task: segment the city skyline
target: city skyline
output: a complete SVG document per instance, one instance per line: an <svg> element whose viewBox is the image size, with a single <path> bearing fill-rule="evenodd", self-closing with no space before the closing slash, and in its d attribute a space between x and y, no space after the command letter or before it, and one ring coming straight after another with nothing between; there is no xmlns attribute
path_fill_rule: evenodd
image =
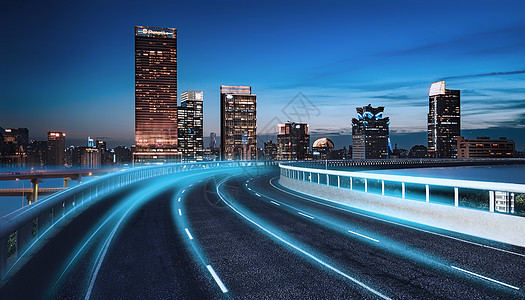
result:
<svg viewBox="0 0 525 300"><path fill-rule="evenodd" d="M442 79L455 88L462 90L462 133L467 137L486 135L494 137L505 136L516 141L517 149L523 149L525 142L519 133L525 125L523 100L525 75L523 56L525 23L520 17L525 4L506 2L496 4L443 2L439 7L409 2L394 14L387 14L394 4L339 3L333 8L312 3L285 3L281 12L272 5L266 8L254 4L247 6L229 2L223 7L210 2L201 14L211 17L203 23L177 12L173 17L152 5L143 13L131 8L119 18L111 13L119 7L113 3L98 11L99 3L84 11L77 3L51 9L35 5L23 9L16 4L10 4L6 11L10 12L3 22L11 28L6 37L15 42L2 49L2 54L11 53L2 75L5 97L13 101L3 102L2 127L9 128L28 127L32 139L44 139L47 131L63 131L68 133L68 141L84 140L87 135L103 139L113 146L133 144L133 74L132 29L136 24L179 28L179 49L180 55L179 90L202 90L209 96L204 106L204 136L220 131L218 85L223 84L249 84L258 96L258 126L260 130L275 117L285 120L281 112L285 104L301 91L321 112L321 116L308 119L312 136L351 135L351 110L343 111L341 107L354 107L367 104L387 107L391 118L391 138L393 144L403 139L414 140L411 144L425 144L427 97L430 83ZM216 26L207 26L215 21L212 11L217 9L242 14L252 10L259 11L248 25L240 29L227 20ZM35 32L33 40L25 41L25 37L33 22L40 22L49 30L43 33ZM86 18L95 17L101 21L98 25L73 21L67 12L75 12ZM425 19L447 13L447 24L430 25ZM192 8L191 4L169 4L183 11ZM65 34L46 40L49 35L60 30ZM335 141L337 149L350 144L349 137L346 143ZM57 50L66 45L72 49L63 53ZM55 118L52 113L60 110L62 118ZM86 102L92 114L84 114ZM247 48L238 49L239 45L251 42ZM29 81L33 89L22 88ZM17 68L21 65L31 64L31 68ZM295 9L296 14L286 14L291 9ZM499 22L486 22L488 18Z"/></svg>

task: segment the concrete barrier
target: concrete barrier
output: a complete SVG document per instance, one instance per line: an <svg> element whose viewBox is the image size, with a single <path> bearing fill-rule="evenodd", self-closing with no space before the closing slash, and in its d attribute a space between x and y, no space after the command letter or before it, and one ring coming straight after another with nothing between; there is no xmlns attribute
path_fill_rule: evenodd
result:
<svg viewBox="0 0 525 300"><path fill-rule="evenodd" d="M356 208L392 217L461 233L523 247L525 247L525 217L481 211L472 209L398 198L373 194L298 180L280 176L279 183L283 186L298 192L330 201Z"/></svg>

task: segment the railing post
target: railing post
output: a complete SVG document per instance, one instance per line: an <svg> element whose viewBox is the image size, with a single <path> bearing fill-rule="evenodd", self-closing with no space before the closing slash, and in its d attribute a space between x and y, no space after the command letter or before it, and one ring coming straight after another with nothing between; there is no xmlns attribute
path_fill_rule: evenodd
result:
<svg viewBox="0 0 525 300"><path fill-rule="evenodd" d="M384 196L385 195L385 191L384 180L381 181L382 185L382 195Z"/></svg>
<svg viewBox="0 0 525 300"><path fill-rule="evenodd" d="M326 182L328 187L330 185L330 181L329 176L330 175L326 174Z"/></svg>
<svg viewBox="0 0 525 300"><path fill-rule="evenodd" d="M405 184L406 183L402 182L402 199L405 199Z"/></svg>
<svg viewBox="0 0 525 300"><path fill-rule="evenodd" d="M9 236L9 235L4 238L0 239L0 276L2 276L6 273L7 269L7 243Z"/></svg>
<svg viewBox="0 0 525 300"><path fill-rule="evenodd" d="M366 194L368 189L367 188L367 180L368 179L364 178L364 186L365 192Z"/></svg>
<svg viewBox="0 0 525 300"><path fill-rule="evenodd" d="M429 202L430 194L429 185L427 185L429 184L425 185L426 193L426 200L427 204Z"/></svg>
<svg viewBox="0 0 525 300"><path fill-rule="evenodd" d="M350 181L350 190L353 190L353 177L349 177Z"/></svg>
<svg viewBox="0 0 525 300"><path fill-rule="evenodd" d="M337 175L337 187L340 188L340 177L341 176Z"/></svg>
<svg viewBox="0 0 525 300"><path fill-rule="evenodd" d="M490 212L494 212L495 208L495 192L493 191L489 191L489 210Z"/></svg>
<svg viewBox="0 0 525 300"><path fill-rule="evenodd" d="M454 200L455 206L456 207L460 206L459 205L459 189L456 187L454 187L454 196L455 202Z"/></svg>

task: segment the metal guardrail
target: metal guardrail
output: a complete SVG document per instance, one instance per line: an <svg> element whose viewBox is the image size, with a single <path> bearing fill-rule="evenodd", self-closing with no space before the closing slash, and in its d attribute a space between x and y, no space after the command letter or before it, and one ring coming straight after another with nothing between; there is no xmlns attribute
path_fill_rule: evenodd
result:
<svg viewBox="0 0 525 300"><path fill-rule="evenodd" d="M271 165L277 165L277 162L265 161L226 161L224 162L213 162L191 163L138 167L119 171L102 176L59 192L0 218L0 278L3 278L12 262L13 258L19 259L33 242L66 218L74 218L77 212L83 211L102 196L122 187L135 182L153 177L187 171L220 167L245 167Z"/></svg>
<svg viewBox="0 0 525 300"><path fill-rule="evenodd" d="M484 191L487 192L488 203L487 207L490 212L499 212L514 213L514 193L519 194L525 194L525 184L464 180L408 176L347 171L325 169L297 166L302 164L289 164L283 163L279 165L281 176L297 180L360 191L367 193L371 192L369 186L372 181L378 186L377 194L385 195L385 185L391 186L396 185L396 188L400 190L400 198L406 199L407 188L407 184L418 185L425 190L425 201L429 203L432 197L431 191L436 187L444 187L450 189L450 195L453 191L453 205L457 207L460 206L460 189ZM508 206L508 211L503 211L504 204ZM360 189L356 188L356 181L359 181ZM503 200L508 201L508 203L502 203Z"/></svg>

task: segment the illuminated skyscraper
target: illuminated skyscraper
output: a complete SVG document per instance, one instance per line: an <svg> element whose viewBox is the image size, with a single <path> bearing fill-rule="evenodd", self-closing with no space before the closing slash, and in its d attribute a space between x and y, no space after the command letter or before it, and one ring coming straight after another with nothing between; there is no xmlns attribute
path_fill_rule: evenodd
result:
<svg viewBox="0 0 525 300"><path fill-rule="evenodd" d="M47 147L48 145L47 154L47 166L64 166L65 162L65 138L66 134L62 132L48 132L48 138Z"/></svg>
<svg viewBox="0 0 525 300"><path fill-rule="evenodd" d="M373 108L370 103L368 106L360 107L356 108L358 116L358 118L352 118L352 155L353 159L387 159L389 156L389 126L390 122L388 117L383 117L384 107Z"/></svg>
<svg viewBox="0 0 525 300"><path fill-rule="evenodd" d="M203 91L187 91L181 94L181 105L178 109L178 147L184 161L203 161Z"/></svg>
<svg viewBox="0 0 525 300"><path fill-rule="evenodd" d="M251 86L223 86L220 87L221 110L221 155L223 160L253 160L257 159L257 124L256 109L257 105L256 95L251 94Z"/></svg>
<svg viewBox="0 0 525 300"><path fill-rule="evenodd" d="M156 163L180 161L180 154L177 150L177 135L178 131L177 118L177 34L175 28L164 28L135 26L135 150L133 157L135 163Z"/></svg>
<svg viewBox="0 0 525 300"><path fill-rule="evenodd" d="M277 147L277 160L307 160L310 156L310 144L309 125L304 123L293 123L278 124Z"/></svg>
<svg viewBox="0 0 525 300"><path fill-rule="evenodd" d="M428 152L431 158L457 158L457 138L461 135L460 122L460 90L449 90L445 89L445 81L440 81L432 84L430 88L429 95L428 133Z"/></svg>

